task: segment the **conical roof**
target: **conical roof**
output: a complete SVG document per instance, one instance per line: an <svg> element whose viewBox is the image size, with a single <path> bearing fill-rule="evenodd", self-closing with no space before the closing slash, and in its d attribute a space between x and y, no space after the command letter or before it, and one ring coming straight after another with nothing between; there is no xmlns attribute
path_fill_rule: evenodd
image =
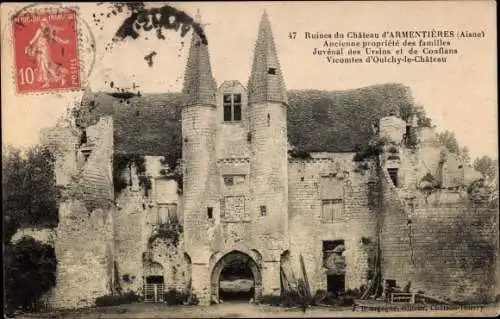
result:
<svg viewBox="0 0 500 319"><path fill-rule="evenodd" d="M270 101L276 101L288 104L285 86L282 73L277 54L268 14L264 12L260 23L258 36L254 51L254 56L251 74L248 85L249 104Z"/></svg>
<svg viewBox="0 0 500 319"><path fill-rule="evenodd" d="M212 73L208 49L208 45L204 43L196 30L193 30L193 32L188 59L185 71L183 92L187 97L187 105L207 104L211 105L215 105L215 97L217 85ZM200 17L199 12L196 17L196 21L200 24Z"/></svg>

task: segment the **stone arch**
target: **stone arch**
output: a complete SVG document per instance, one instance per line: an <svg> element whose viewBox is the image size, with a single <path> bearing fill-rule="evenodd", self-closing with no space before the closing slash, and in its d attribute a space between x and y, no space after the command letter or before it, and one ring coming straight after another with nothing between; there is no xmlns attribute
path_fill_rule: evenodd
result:
<svg viewBox="0 0 500 319"><path fill-rule="evenodd" d="M243 260L247 261L249 266L252 273L254 284L254 295L253 297L255 301L259 301L262 296L262 277L261 270L259 266L254 259L248 254L237 250L233 250L220 258L215 264L212 270L211 275L211 300L218 302L219 298L220 282L220 278L222 271L234 261L237 260Z"/></svg>
<svg viewBox="0 0 500 319"><path fill-rule="evenodd" d="M252 253L252 257L253 257L258 266L261 266L262 262L262 255L259 251L255 249L251 249L250 252Z"/></svg>
<svg viewBox="0 0 500 319"><path fill-rule="evenodd" d="M148 278L155 277L157 276L156 280L160 279L158 277L162 277L163 279L165 276L165 271L163 265L157 262L149 262L144 269L144 279L148 282Z"/></svg>
<svg viewBox="0 0 500 319"><path fill-rule="evenodd" d="M164 290L165 284L165 274L164 267L160 263L156 262L151 262L146 265L144 272L144 295L145 301L149 301L156 302L162 301L163 297Z"/></svg>

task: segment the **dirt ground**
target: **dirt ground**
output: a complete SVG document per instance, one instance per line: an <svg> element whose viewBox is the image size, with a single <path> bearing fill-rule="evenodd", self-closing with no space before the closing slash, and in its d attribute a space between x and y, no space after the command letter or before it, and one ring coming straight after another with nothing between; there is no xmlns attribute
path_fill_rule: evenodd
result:
<svg viewBox="0 0 500 319"><path fill-rule="evenodd" d="M481 309L467 310L449 310L443 311L436 310L432 312L427 311L383 312L367 312L353 311L352 307L347 308L321 307L308 308L304 313L301 309L292 309L262 305L256 305L244 303L227 303L209 306L170 306L163 304L154 304L136 303L111 307L93 308L84 310L53 314L37 314L15 317L18 318L221 318L225 317L230 318L238 318L251 317L255 318L264 317L268 318L289 317L299 318L304 317L383 317L387 316L394 317L401 317L416 316L420 317L429 316L451 316L455 317L459 316L493 316L498 315L499 311L498 305L487 306Z"/></svg>

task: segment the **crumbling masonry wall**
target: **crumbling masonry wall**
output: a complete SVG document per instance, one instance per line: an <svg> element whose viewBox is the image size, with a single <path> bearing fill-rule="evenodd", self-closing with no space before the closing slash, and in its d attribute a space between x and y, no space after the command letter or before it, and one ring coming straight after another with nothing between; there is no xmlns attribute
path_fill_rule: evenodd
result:
<svg viewBox="0 0 500 319"><path fill-rule="evenodd" d="M403 287L411 280L412 291L422 291L429 295L452 300L471 302L485 302L492 301L497 293L495 275L498 246L498 230L497 211L483 207L475 207L468 203L461 202L436 205L420 205L412 209L406 202L399 197L397 191L387 178L382 178L383 195L381 243L382 259L381 266L384 279L395 279L399 287Z"/></svg>
<svg viewBox="0 0 500 319"><path fill-rule="evenodd" d="M45 296L45 300L54 308L81 308L93 305L97 297L110 294L112 289L113 258L111 248L113 229L112 214L107 210L98 209L91 212L86 209L82 201L74 200L61 203L59 209L61 218L56 231L55 249L58 262L57 269L57 282L55 287Z"/></svg>
<svg viewBox="0 0 500 319"><path fill-rule="evenodd" d="M367 185L371 175L369 171L356 171L356 164L352 162L353 153L329 154L330 158L303 160L291 160L289 164L289 193L290 239L290 260L296 277L301 278L301 273L299 259L302 253L312 293L319 289L327 290L327 280L326 269L323 265L322 241L327 240L345 240L345 250L343 254L346 260L345 277L346 289L354 289L366 284L368 272L373 266L369 264L369 258L373 258L374 251L371 246L375 243L375 231L377 212L371 208ZM344 190L342 216L332 223L323 223L321 218L322 202L320 189L322 176L337 172L337 161L343 163L336 176L344 176L344 171L348 172L348 176L340 178L332 177Z"/></svg>
<svg viewBox="0 0 500 319"><path fill-rule="evenodd" d="M111 164L113 148L113 122L111 117L102 117L98 123L89 128L90 135L95 138L90 149L92 153L79 165L70 165L70 161L76 162L81 151L76 143L77 138L71 128L55 128L56 132L65 129L68 133L64 135L72 138L59 140L50 139L51 132L45 132L45 141L52 142L53 146L63 152L57 155L68 165L63 165L56 169L56 177L57 185L61 187L61 193L59 205L59 223L56 229L55 247L56 257L58 261L56 286L45 296L45 302L49 303L52 308L79 308L93 305L97 297L112 293L114 286L113 268L114 244L114 222L113 191Z"/></svg>

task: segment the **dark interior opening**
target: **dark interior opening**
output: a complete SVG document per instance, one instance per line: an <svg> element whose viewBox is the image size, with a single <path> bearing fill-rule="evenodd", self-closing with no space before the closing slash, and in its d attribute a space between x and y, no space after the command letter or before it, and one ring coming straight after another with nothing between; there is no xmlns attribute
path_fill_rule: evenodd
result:
<svg viewBox="0 0 500 319"><path fill-rule="evenodd" d="M149 284L163 284L164 282L164 277L162 276L150 276L146 277L146 283Z"/></svg>
<svg viewBox="0 0 500 319"><path fill-rule="evenodd" d="M239 301L247 303L252 298L254 298L255 284L253 274L249 264L251 260L234 260L222 270L219 279L219 298L225 302L228 301Z"/></svg>
<svg viewBox="0 0 500 319"><path fill-rule="evenodd" d="M395 187L398 187L398 169L396 168L388 168L388 173Z"/></svg>
<svg viewBox="0 0 500 319"><path fill-rule="evenodd" d="M242 115L241 108L241 104L239 104L235 103L234 106L234 121L241 121L241 113Z"/></svg>
<svg viewBox="0 0 500 319"><path fill-rule="evenodd" d="M269 68L268 70L268 74L270 74L275 75L276 73L276 68Z"/></svg>
<svg viewBox="0 0 500 319"><path fill-rule="evenodd" d="M387 298L389 298L392 292L397 288L397 284L396 280L391 279L387 279L386 281L385 279L385 294Z"/></svg>
<svg viewBox="0 0 500 319"><path fill-rule="evenodd" d="M332 253L337 255L340 256L343 254L344 249L342 248L344 245L344 240L326 240L328 241L323 241L323 245L322 249L323 255L323 263L326 264L326 261L329 256L331 256Z"/></svg>
<svg viewBox="0 0 500 319"><path fill-rule="evenodd" d="M86 130L83 130L81 135L80 138L80 145L87 144L88 140L87 134Z"/></svg>
<svg viewBox="0 0 500 319"><path fill-rule="evenodd" d="M213 208L211 207L207 207L207 215L208 219L212 219L213 217Z"/></svg>
<svg viewBox="0 0 500 319"><path fill-rule="evenodd" d="M342 245L344 245L344 240L326 240L328 241L323 241L323 251L327 251L334 250L337 246Z"/></svg>
<svg viewBox="0 0 500 319"><path fill-rule="evenodd" d="M231 121L231 104L224 104L224 121Z"/></svg>
<svg viewBox="0 0 500 319"><path fill-rule="evenodd" d="M261 205L263 206L260 206L261 216L266 216L267 214L267 207L265 205Z"/></svg>
<svg viewBox="0 0 500 319"><path fill-rule="evenodd" d="M345 275L327 275L327 291L331 293L336 297L340 294L344 293L345 289Z"/></svg>

